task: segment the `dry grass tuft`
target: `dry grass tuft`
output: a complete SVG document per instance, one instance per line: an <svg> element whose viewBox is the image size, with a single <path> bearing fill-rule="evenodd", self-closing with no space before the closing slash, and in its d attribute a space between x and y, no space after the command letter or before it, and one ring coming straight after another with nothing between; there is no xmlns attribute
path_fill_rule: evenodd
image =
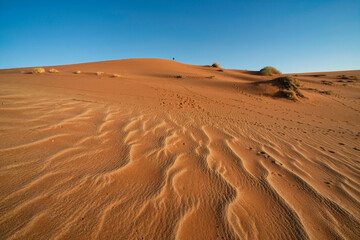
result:
<svg viewBox="0 0 360 240"><path fill-rule="evenodd" d="M297 97L304 97L304 95L299 91L300 84L299 80L296 79L290 76L285 76L276 78L272 81L280 88L279 94L291 100L297 100Z"/></svg>
<svg viewBox="0 0 360 240"><path fill-rule="evenodd" d="M75 71L74 74L80 74L82 72L79 70L77 71Z"/></svg>
<svg viewBox="0 0 360 240"><path fill-rule="evenodd" d="M96 75L99 76L103 75L105 73L103 72L96 72Z"/></svg>
<svg viewBox="0 0 360 240"><path fill-rule="evenodd" d="M115 78L119 78L121 76L118 74L113 74L112 77Z"/></svg>
<svg viewBox="0 0 360 240"><path fill-rule="evenodd" d="M260 74L264 76L271 76L275 74L281 74L281 72L275 68L270 66L267 66L265 67L260 70Z"/></svg>
<svg viewBox="0 0 360 240"><path fill-rule="evenodd" d="M52 73L57 73L60 72L56 69L50 69L49 72Z"/></svg>
<svg viewBox="0 0 360 240"><path fill-rule="evenodd" d="M212 67L219 68L221 66L217 63L215 61L212 65Z"/></svg>
<svg viewBox="0 0 360 240"><path fill-rule="evenodd" d="M216 77L213 75L206 77L210 79L212 79Z"/></svg>
<svg viewBox="0 0 360 240"><path fill-rule="evenodd" d="M182 75L177 75L176 78L184 78L184 76Z"/></svg>
<svg viewBox="0 0 360 240"><path fill-rule="evenodd" d="M32 71L33 74L38 74L45 73L45 69L43 68L34 68Z"/></svg>

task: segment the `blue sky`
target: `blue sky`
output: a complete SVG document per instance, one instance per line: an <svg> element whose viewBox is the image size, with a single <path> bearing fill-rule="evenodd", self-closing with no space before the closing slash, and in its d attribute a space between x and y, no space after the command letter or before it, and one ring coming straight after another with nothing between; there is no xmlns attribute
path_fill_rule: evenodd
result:
<svg viewBox="0 0 360 240"><path fill-rule="evenodd" d="M257 70L268 65L276 67L283 72L303 72L360 69L360 0L343 0L253 1L230 0L204 1L137 1L78 1L74 0L50 1L32 1L0 0L0 68L8 68L68 64L116 59L149 57L171 59L175 57L178 62L201 65L217 62L224 68Z"/></svg>

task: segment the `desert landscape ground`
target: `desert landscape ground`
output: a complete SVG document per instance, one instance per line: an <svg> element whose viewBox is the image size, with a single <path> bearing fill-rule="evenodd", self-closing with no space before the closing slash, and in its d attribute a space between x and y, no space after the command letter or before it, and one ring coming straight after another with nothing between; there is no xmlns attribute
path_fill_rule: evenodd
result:
<svg viewBox="0 0 360 240"><path fill-rule="evenodd" d="M222 69L218 67L190 65L163 59L128 59L121 60L46 67L44 73L32 74L33 68L0 69L0 239L360 239L360 80L360 70L337 72L288 74L301 81L300 89L305 97L294 101L276 96L279 88L269 81L277 76L262 76L256 71Z"/></svg>

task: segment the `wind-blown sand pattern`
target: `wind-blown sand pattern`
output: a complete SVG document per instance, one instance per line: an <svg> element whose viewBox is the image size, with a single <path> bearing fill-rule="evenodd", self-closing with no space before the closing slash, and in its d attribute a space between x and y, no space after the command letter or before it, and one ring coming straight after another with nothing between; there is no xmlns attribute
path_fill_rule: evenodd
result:
<svg viewBox="0 0 360 240"><path fill-rule="evenodd" d="M263 82L273 78L260 76L248 71L226 70L219 72L217 68L188 65L160 59L132 59L55 67L60 73L27 74L31 69L0 70L0 239L359 239L360 235L360 83L356 81L346 83L338 82L337 75L344 74L360 77L360 71L297 74L303 84L301 88L306 97L298 102L272 97L277 91L276 87ZM322 94L315 90L332 90L331 96ZM333 81L332 85L321 84L322 80ZM113 73L119 74L121 78L111 78ZM82 74L72 74L79 69ZM99 71L106 73L96 76ZM185 76L178 80L177 75Z"/></svg>

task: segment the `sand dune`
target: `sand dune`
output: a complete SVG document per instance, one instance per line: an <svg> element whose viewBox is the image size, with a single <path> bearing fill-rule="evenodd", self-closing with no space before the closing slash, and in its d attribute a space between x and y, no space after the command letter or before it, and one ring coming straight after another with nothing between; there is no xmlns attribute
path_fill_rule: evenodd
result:
<svg viewBox="0 0 360 240"><path fill-rule="evenodd" d="M348 79L340 81L339 75L354 76L360 79L360 71L296 74L302 82L301 88L306 98L296 102L276 97L277 88L265 82L273 78L258 75L254 72L226 69L222 72L213 67L188 65L161 59L131 59L125 60L58 66L51 66L60 73L27 74L32 68L0 70L0 239L358 239L360 235L360 81ZM112 74L119 74L120 78L111 78ZM95 72L105 72L100 77Z"/></svg>

